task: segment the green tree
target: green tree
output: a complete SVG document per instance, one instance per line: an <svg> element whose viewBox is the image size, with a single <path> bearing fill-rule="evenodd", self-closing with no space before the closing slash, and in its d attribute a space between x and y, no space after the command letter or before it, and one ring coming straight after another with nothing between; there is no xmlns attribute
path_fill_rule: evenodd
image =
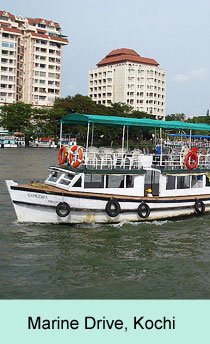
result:
<svg viewBox="0 0 210 344"><path fill-rule="evenodd" d="M183 113L174 113L176 114L172 114L166 115L165 119L169 121L185 121L186 119L186 115Z"/></svg>
<svg viewBox="0 0 210 344"><path fill-rule="evenodd" d="M65 98L56 99L55 103L54 104L53 109L62 109L64 110L66 114L73 113L92 113L96 114L97 112L97 105L96 103L92 101L92 99L87 96L79 95L81 94L77 94L73 97L69 96Z"/></svg>
<svg viewBox="0 0 210 344"><path fill-rule="evenodd" d="M6 129L10 131L17 131L17 130L21 131L25 131L25 129L30 127L30 122L31 118L33 115L33 110L31 105L29 104L25 104L21 102L16 103L2 106L0 109L0 125Z"/></svg>

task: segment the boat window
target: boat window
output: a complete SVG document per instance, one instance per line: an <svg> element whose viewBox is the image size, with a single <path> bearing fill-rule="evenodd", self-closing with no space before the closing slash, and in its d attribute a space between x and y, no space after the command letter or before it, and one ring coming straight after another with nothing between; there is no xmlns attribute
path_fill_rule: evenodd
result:
<svg viewBox="0 0 210 344"><path fill-rule="evenodd" d="M128 188L133 188L134 184L134 177L130 175L126 175L125 178L125 187Z"/></svg>
<svg viewBox="0 0 210 344"><path fill-rule="evenodd" d="M168 175L167 177L166 190L170 190L175 189L176 176L174 176Z"/></svg>
<svg viewBox="0 0 210 344"><path fill-rule="evenodd" d="M133 176L127 175L107 175L106 178L106 187L109 188L132 188L134 183L133 178Z"/></svg>
<svg viewBox="0 0 210 344"><path fill-rule="evenodd" d="M150 184L157 183L159 182L159 178L160 174L158 171L151 170L147 170L145 174L145 184Z"/></svg>
<svg viewBox="0 0 210 344"><path fill-rule="evenodd" d="M210 186L210 175L209 178L206 174L206 186Z"/></svg>
<svg viewBox="0 0 210 344"><path fill-rule="evenodd" d="M91 174L86 174L84 178L84 188L103 188L104 184L104 177L103 175Z"/></svg>
<svg viewBox="0 0 210 344"><path fill-rule="evenodd" d="M186 176L177 176L177 189L182 189L189 188L190 186L190 176L188 175Z"/></svg>
<svg viewBox="0 0 210 344"><path fill-rule="evenodd" d="M191 186L193 188L198 188L203 186L203 175L199 175L195 176L197 175L192 175L192 179Z"/></svg>
<svg viewBox="0 0 210 344"><path fill-rule="evenodd" d="M55 171L53 171L50 175L48 179L48 181L52 182L56 182L60 176L61 174Z"/></svg>
<svg viewBox="0 0 210 344"><path fill-rule="evenodd" d="M150 189L152 189L152 194L155 195L159 195L159 184L160 172L158 171L151 170L147 170L145 176L145 190Z"/></svg>
<svg viewBox="0 0 210 344"><path fill-rule="evenodd" d="M76 187L81 187L82 183L82 178L81 177L71 186Z"/></svg>
<svg viewBox="0 0 210 344"><path fill-rule="evenodd" d="M71 182L74 176L75 175L68 174L64 174L64 175L60 181L59 182L60 184L67 185L68 186Z"/></svg>
<svg viewBox="0 0 210 344"><path fill-rule="evenodd" d="M122 175L107 175L106 178L106 188L115 188L124 187L124 176Z"/></svg>

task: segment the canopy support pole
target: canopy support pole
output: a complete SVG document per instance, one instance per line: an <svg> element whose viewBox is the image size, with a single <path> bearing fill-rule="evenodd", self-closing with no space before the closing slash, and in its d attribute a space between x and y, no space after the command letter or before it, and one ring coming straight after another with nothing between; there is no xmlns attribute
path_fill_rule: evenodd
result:
<svg viewBox="0 0 210 344"><path fill-rule="evenodd" d="M191 147L191 142L192 130L190 130L190 149Z"/></svg>
<svg viewBox="0 0 210 344"><path fill-rule="evenodd" d="M129 133L129 126L127 126L127 141L126 148L128 152L129 143L128 145Z"/></svg>
<svg viewBox="0 0 210 344"><path fill-rule="evenodd" d="M162 135L162 128L160 128L160 166L162 166L162 157L163 149L163 145L162 142L163 144L162 140L163 142Z"/></svg>
<svg viewBox="0 0 210 344"><path fill-rule="evenodd" d="M63 124L61 119L60 126L60 148L62 144L62 134Z"/></svg>
<svg viewBox="0 0 210 344"><path fill-rule="evenodd" d="M85 159L85 165L87 161L87 153L89 142L89 137L90 127L90 123L88 122L87 134L86 143Z"/></svg>
<svg viewBox="0 0 210 344"><path fill-rule="evenodd" d="M92 127L91 138L91 147L93 145L93 141L94 127L94 123L92 123Z"/></svg>
<svg viewBox="0 0 210 344"><path fill-rule="evenodd" d="M123 154L124 147L125 137L125 125L123 126L123 130L122 143L122 156Z"/></svg>
<svg viewBox="0 0 210 344"><path fill-rule="evenodd" d="M157 136L156 130L156 126L155 129L155 142L154 143L156 148L157 143L157 139L156 134Z"/></svg>

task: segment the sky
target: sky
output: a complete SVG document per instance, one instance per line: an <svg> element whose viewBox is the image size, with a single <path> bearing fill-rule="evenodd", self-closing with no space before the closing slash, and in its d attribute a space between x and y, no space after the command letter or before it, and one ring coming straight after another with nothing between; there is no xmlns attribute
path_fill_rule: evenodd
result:
<svg viewBox="0 0 210 344"><path fill-rule="evenodd" d="M159 62L160 68L166 71L166 113L184 113L188 116L194 116L205 115L210 106L210 0L98 0L0 0L0 9L25 17L35 17L49 19L59 22L61 26L63 34L68 36L70 44L63 49L62 96L79 94L88 95L88 73L90 69L95 68L97 63L108 54L111 50L119 48L128 48L133 49L142 56L153 58Z"/></svg>

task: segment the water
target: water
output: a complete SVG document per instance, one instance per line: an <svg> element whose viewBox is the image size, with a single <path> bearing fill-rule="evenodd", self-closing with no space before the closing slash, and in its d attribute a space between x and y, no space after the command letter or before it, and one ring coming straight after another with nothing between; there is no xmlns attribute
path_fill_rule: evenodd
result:
<svg viewBox="0 0 210 344"><path fill-rule="evenodd" d="M206 299L210 298L210 264L210 215L175 221L162 221L133 224L113 225L84 225L72 226L29 224L18 224L15 215L4 181L8 179L24 182L35 180L44 180L48 173L47 168L57 162L57 150L43 149L29 149L0 149L0 279L0 299L7 299Z"/></svg>

